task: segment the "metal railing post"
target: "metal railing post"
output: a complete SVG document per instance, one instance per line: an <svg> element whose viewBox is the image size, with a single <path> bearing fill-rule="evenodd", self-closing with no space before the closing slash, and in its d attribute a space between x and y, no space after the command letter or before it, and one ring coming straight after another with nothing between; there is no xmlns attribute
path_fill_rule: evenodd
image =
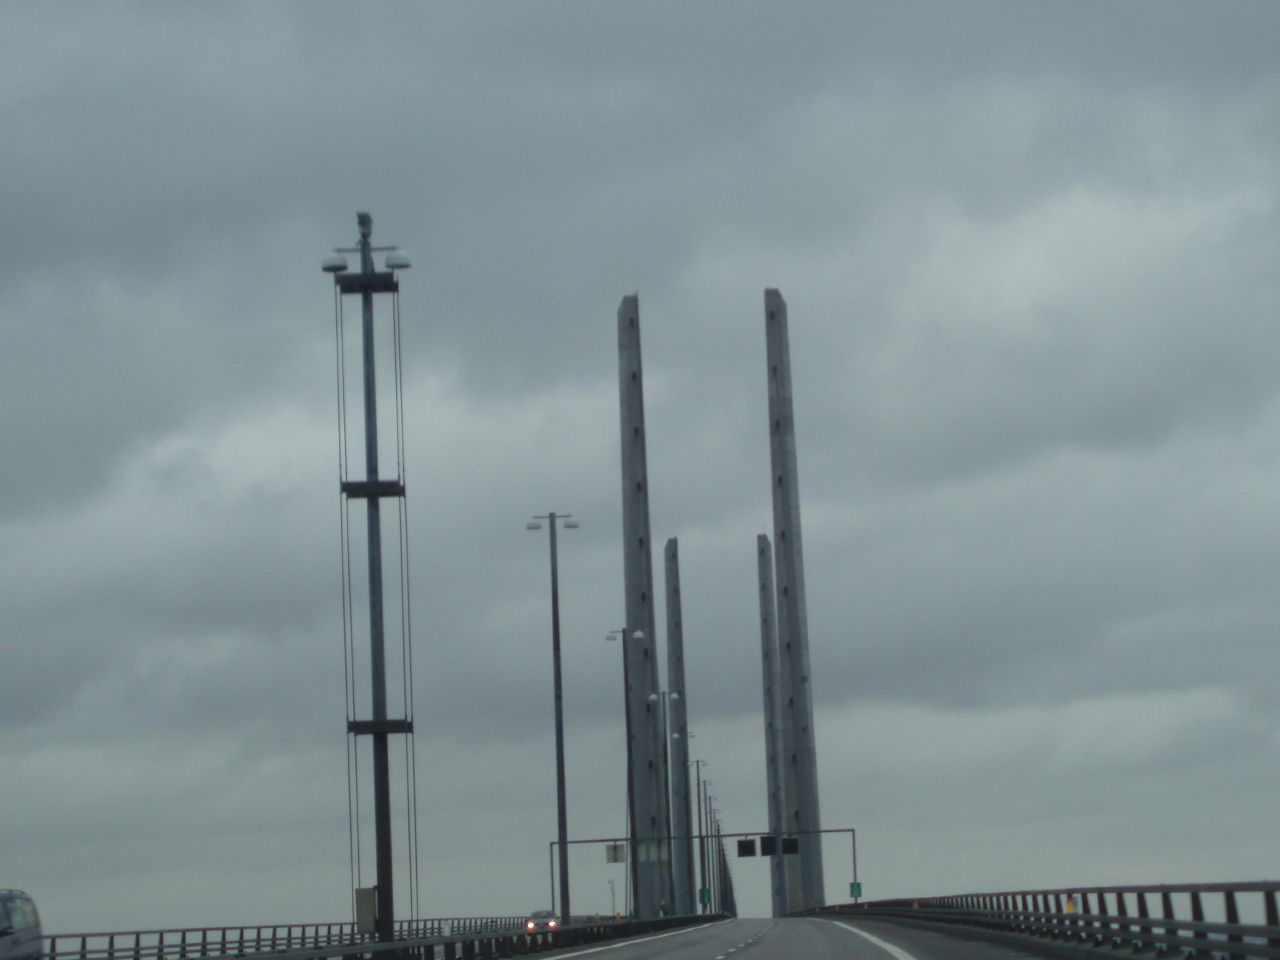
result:
<svg viewBox="0 0 1280 960"><path fill-rule="evenodd" d="M1239 926L1240 923L1235 894L1231 889L1224 892L1224 905L1227 925ZM1239 932L1228 934L1228 942L1235 943L1243 943L1243 937Z"/></svg>
<svg viewBox="0 0 1280 960"><path fill-rule="evenodd" d="M1192 890L1191 895L1192 921L1201 925L1204 921L1204 911L1199 890ZM1208 940L1207 932L1198 928L1193 935L1196 940ZM1198 947L1195 951L1196 956L1208 956L1208 951L1202 947Z"/></svg>
<svg viewBox="0 0 1280 960"><path fill-rule="evenodd" d="M1264 893L1265 921L1268 926L1274 929L1280 928L1280 915L1277 908L1277 896L1275 890L1269 890ZM1275 948L1280 948L1280 935L1268 937L1268 946Z"/></svg>
<svg viewBox="0 0 1280 960"><path fill-rule="evenodd" d="M1134 950L1145 950L1148 945L1154 947L1154 942L1150 938L1153 929L1148 923L1139 923L1138 932ZM1135 895L1137 902L1138 918L1142 921L1147 921L1149 917L1145 892L1137 891Z"/></svg>

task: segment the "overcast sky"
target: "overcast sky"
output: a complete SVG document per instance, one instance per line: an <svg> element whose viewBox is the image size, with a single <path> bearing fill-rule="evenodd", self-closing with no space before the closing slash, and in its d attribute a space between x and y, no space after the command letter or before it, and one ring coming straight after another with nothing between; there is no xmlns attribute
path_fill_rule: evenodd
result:
<svg viewBox="0 0 1280 960"><path fill-rule="evenodd" d="M789 305L822 812L826 827L858 827L860 876L870 897L1090 883L1264 879L1280 866L1280 699L1277 695L1280 547L1280 7L1274 3L680 3L6 3L0 13L0 483L0 884L32 892L51 932L349 918L333 294L320 258L356 240L356 211L373 213L375 239L411 254L401 297L423 915L508 914L548 906L547 845L555 830L547 537L523 529L532 514L572 511L583 525L560 539L571 836L618 835L625 792L620 651L604 638L623 618L615 312L622 295L640 293L653 541L680 537L690 723L727 831L763 829L765 808L754 537L771 529L762 289L780 287ZM609 868L597 847L573 853L575 910L609 910ZM743 913L769 911L764 864L734 863ZM846 839L826 846L827 896L842 900L851 876Z"/></svg>

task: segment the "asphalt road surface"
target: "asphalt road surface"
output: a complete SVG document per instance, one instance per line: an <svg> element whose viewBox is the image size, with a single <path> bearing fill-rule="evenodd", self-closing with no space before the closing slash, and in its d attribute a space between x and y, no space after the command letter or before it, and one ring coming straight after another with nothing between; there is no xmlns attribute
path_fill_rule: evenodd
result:
<svg viewBox="0 0 1280 960"><path fill-rule="evenodd" d="M719 922L639 938L620 943L555 952L555 958L581 957L593 960L779 960L1038 960L1033 955L1012 949L874 921L807 919L745 919Z"/></svg>

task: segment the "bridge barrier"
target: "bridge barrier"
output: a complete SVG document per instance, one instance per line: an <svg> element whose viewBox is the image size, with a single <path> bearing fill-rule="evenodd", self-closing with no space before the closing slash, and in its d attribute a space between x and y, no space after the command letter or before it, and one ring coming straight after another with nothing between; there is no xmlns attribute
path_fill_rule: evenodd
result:
<svg viewBox="0 0 1280 960"><path fill-rule="evenodd" d="M266 925L164 929L121 932L79 933L45 936L43 954L50 960L180 960L208 957L233 956L346 946L367 942L371 938L359 933L354 922ZM423 939L522 928L525 916L496 917L436 918L398 921L396 925L398 939Z"/></svg>
<svg viewBox="0 0 1280 960"><path fill-rule="evenodd" d="M382 960L471 960L515 956L612 939L618 939L724 917L701 915L645 920L615 920L611 918L579 918L553 932L525 933L526 916L441 918L398 921L396 941L380 942L358 932L354 923L267 925L51 935L44 938L43 960L285 960L321 960L325 958L380 956Z"/></svg>
<svg viewBox="0 0 1280 960"><path fill-rule="evenodd" d="M1046 890L1022 890L889 900L832 906L804 913L808 915L842 915L968 928L975 931L1032 938L1113 956L1116 950L1164 956L1231 958L1280 958L1280 916L1276 910L1280 881L1132 886L1074 887Z"/></svg>

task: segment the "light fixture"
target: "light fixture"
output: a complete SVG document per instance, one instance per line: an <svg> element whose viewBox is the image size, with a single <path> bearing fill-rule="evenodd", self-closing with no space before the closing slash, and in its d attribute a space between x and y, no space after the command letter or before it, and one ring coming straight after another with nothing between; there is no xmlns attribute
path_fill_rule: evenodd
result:
<svg viewBox="0 0 1280 960"><path fill-rule="evenodd" d="M566 519L564 522L564 527L568 529L575 529L580 526L578 521L574 519Z"/></svg>
<svg viewBox="0 0 1280 960"><path fill-rule="evenodd" d="M400 270L410 268L411 264L407 255L402 250L396 250L387 254L385 260L385 264L388 270Z"/></svg>
<svg viewBox="0 0 1280 960"><path fill-rule="evenodd" d="M526 524L526 530L538 530L542 529L541 523L536 521L528 521Z"/></svg>
<svg viewBox="0 0 1280 960"><path fill-rule="evenodd" d="M345 256L335 254L325 257L322 261L322 271L330 273L335 273L345 272L348 268L348 262Z"/></svg>

